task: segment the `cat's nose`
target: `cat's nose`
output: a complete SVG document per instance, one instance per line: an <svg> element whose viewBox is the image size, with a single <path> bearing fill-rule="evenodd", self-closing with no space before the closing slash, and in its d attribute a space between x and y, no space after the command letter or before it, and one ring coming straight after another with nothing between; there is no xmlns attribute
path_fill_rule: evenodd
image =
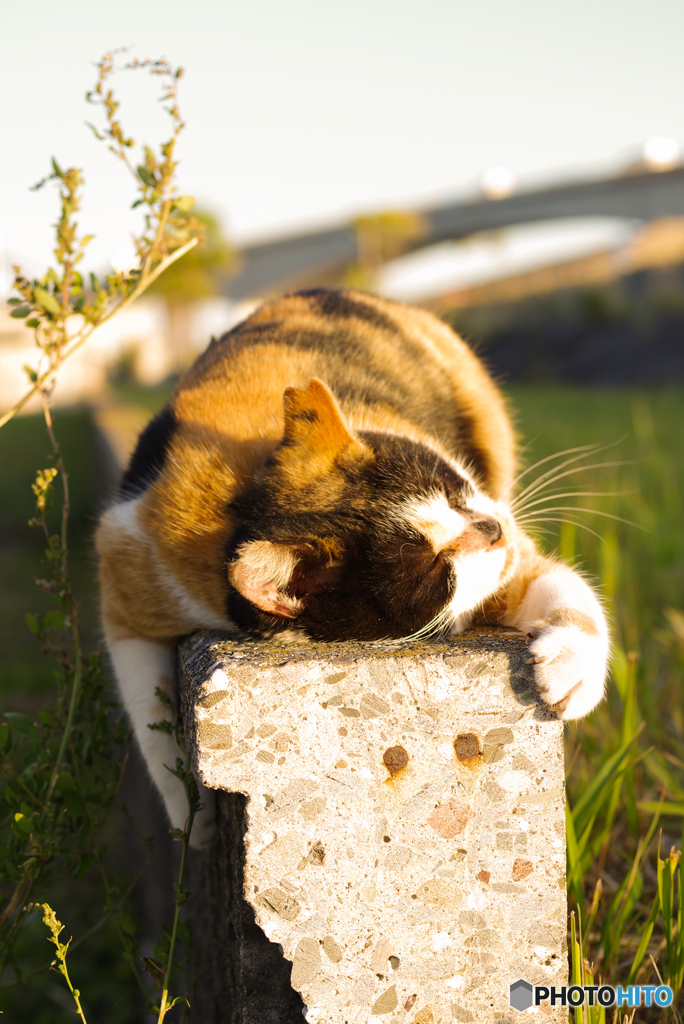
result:
<svg viewBox="0 0 684 1024"><path fill-rule="evenodd" d="M469 529L474 529L481 534L493 545L500 541L502 537L502 529L500 523L494 517L480 513L477 518L471 521L469 525Z"/></svg>
<svg viewBox="0 0 684 1024"><path fill-rule="evenodd" d="M462 555L505 546L505 542L501 525L494 517L484 514L476 513L468 522L464 531L450 542L444 545L441 550L449 551Z"/></svg>

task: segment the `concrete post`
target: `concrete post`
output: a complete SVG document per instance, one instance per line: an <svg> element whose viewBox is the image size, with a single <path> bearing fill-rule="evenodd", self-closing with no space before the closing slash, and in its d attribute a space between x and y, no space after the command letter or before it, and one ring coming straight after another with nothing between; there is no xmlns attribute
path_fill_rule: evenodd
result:
<svg viewBox="0 0 684 1024"><path fill-rule="evenodd" d="M188 639L179 653L185 732L199 775L207 786L220 791L220 843L205 857L194 892L197 985L195 1017L203 1023L284 1024L303 1019L321 1024L484 1022L521 1020L509 999L509 986L517 981L558 986L567 983L564 800L562 724L538 702L531 683L524 637L510 631L482 629L442 642L403 645L390 643L290 644L247 642L204 633ZM535 1019L567 1020L566 1010L543 1005L533 1013Z"/></svg>

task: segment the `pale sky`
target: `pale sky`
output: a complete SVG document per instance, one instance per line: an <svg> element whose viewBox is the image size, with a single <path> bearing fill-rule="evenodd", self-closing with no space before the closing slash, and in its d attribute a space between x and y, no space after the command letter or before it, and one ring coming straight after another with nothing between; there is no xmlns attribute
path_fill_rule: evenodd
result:
<svg viewBox="0 0 684 1024"><path fill-rule="evenodd" d="M89 262L98 266L125 243L136 220L128 211L132 197L125 171L83 125L99 114L82 99L96 78L91 63L109 48L128 45L137 56L164 56L186 68L180 102L188 125L180 146L182 188L217 213L234 240L244 241L339 221L360 211L418 204L473 194L483 169L498 163L513 168L522 184L604 172L634 159L646 139L660 134L684 141L684 3L675 0L381 0L0 0L0 231L9 254L42 264L48 256L57 197L48 190L34 195L27 188L49 171L50 156L85 169L87 187L81 225L97 235ZM138 141L159 141L166 130L153 94L142 78L121 76L122 117Z"/></svg>

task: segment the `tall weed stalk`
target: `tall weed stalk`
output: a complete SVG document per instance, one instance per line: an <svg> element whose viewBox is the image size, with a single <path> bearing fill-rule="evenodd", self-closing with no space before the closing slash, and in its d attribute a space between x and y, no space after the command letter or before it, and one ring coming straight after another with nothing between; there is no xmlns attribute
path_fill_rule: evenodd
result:
<svg viewBox="0 0 684 1024"><path fill-rule="evenodd" d="M143 228L135 242L136 264L130 271L83 279L79 268L91 236L80 237L76 217L80 204L84 175L75 168L63 169L54 158L51 173L38 187L55 180L59 189L60 212L56 226L55 262L41 279L30 280L16 266L11 315L34 331L38 361L25 368L29 386L20 400L0 420L2 427L35 396L40 400L52 454L50 467L38 470L33 487L37 509L31 523L43 533L45 577L36 581L54 605L45 615L26 614L26 623L53 661L54 701L34 716L9 711L0 727L1 784L0 817L0 988L21 987L32 978L21 960L19 937L32 911L41 913L57 951L54 965L64 979L83 1022L86 1018L79 990L73 986L66 965L67 951L76 949L107 924L114 926L123 958L140 991L142 1004L161 1021L184 997L170 995L178 938L184 930L180 912L189 895L184 886L187 844L199 797L183 751L180 721L159 724L174 733L179 753L173 772L185 783L189 804L186 827L173 833L182 845L180 872L173 893L175 908L172 926L156 945L153 957L140 958L134 924L127 903L144 867L124 883L112 871L107 854L106 827L116 809L125 812L117 797L128 754L130 737L118 703L107 692L98 654L84 654L79 623L79 604L72 587L69 566L70 482L52 417L51 400L61 366L85 343L95 329L137 298L169 266L199 241L199 224L192 215L193 197L178 194L175 183L177 139L183 128L176 92L183 72L164 61L133 61L117 69L115 53L109 53L98 63L98 79L88 98L102 109L105 124L94 132L133 175L137 192L133 206L142 208ZM157 153L146 145L137 166L132 158L135 144L122 127L111 79L118 70L145 70L159 80L172 131ZM83 879L93 868L99 873L104 912L86 934L62 944L60 938L63 928L45 897L64 877ZM140 969L148 971L160 994L156 1004Z"/></svg>

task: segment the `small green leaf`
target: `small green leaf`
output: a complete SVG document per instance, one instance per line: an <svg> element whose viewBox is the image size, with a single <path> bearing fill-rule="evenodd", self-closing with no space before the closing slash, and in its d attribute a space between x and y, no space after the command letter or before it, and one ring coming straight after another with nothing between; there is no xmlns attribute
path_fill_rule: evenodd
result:
<svg viewBox="0 0 684 1024"><path fill-rule="evenodd" d="M26 325L31 328L37 328L40 324L40 320L34 318L34 319L27 320ZM34 375L34 379L36 376L35 371L31 371Z"/></svg>
<svg viewBox="0 0 684 1024"><path fill-rule="evenodd" d="M168 693L160 687L156 685L155 690L155 694L164 705L170 708L175 709L173 703Z"/></svg>
<svg viewBox="0 0 684 1024"><path fill-rule="evenodd" d="M129 935L135 936L136 932L136 925L128 910L124 907L121 911L119 917L119 924L124 932Z"/></svg>
<svg viewBox="0 0 684 1024"><path fill-rule="evenodd" d="M684 816L684 803L657 802L637 801L637 808L647 813L651 813L660 812L665 815Z"/></svg>
<svg viewBox="0 0 684 1024"><path fill-rule="evenodd" d="M28 734L33 727L33 721L28 715L18 712L5 712L4 715L10 722L15 730L22 734Z"/></svg>
<svg viewBox="0 0 684 1024"><path fill-rule="evenodd" d="M47 182L53 176L51 175L44 178L39 181L32 186L30 186L30 191L37 191L43 188Z"/></svg>
<svg viewBox="0 0 684 1024"><path fill-rule="evenodd" d="M103 136L93 124L87 121L85 121L86 126L90 128L93 133L98 140L104 140L105 136ZM92 102L91 98L92 94L90 92L86 94L86 98L88 102Z"/></svg>
<svg viewBox="0 0 684 1024"><path fill-rule="evenodd" d="M56 789L63 794L76 791L76 784L72 775L68 772L65 771L60 773L56 783Z"/></svg>
<svg viewBox="0 0 684 1024"><path fill-rule="evenodd" d="M154 981L160 989L163 988L165 974L164 967L151 958L143 956L141 958L143 965L143 969L151 975Z"/></svg>
<svg viewBox="0 0 684 1024"><path fill-rule="evenodd" d="M74 877L79 878L84 877L90 869L92 862L92 858L89 854L85 854L80 857L78 862L74 871Z"/></svg>
<svg viewBox="0 0 684 1024"><path fill-rule="evenodd" d="M26 834L30 834L33 829L33 825L32 820L23 813L17 812L14 816L15 823L20 832Z"/></svg>
<svg viewBox="0 0 684 1024"><path fill-rule="evenodd" d="M169 1010L177 1005L183 1003L189 1008L192 1006L186 996L176 996L171 1002L167 1004Z"/></svg>
<svg viewBox="0 0 684 1024"><path fill-rule="evenodd" d="M174 883L173 888L175 902L179 907L184 905L187 901L191 894L189 890L183 890L181 886L178 883Z"/></svg>
<svg viewBox="0 0 684 1024"><path fill-rule="evenodd" d="M23 307L19 308L16 308L11 311L10 317L15 318L26 318L32 311L30 307Z"/></svg>
<svg viewBox="0 0 684 1024"><path fill-rule="evenodd" d="M38 635L41 630L41 625L38 617L32 614L27 612L25 615L25 621L29 629L34 635Z"/></svg>
<svg viewBox="0 0 684 1024"><path fill-rule="evenodd" d="M164 732L170 735L173 733L173 727L171 723L167 721L162 721L154 723L148 723L147 727L151 730Z"/></svg>
<svg viewBox="0 0 684 1024"><path fill-rule="evenodd" d="M87 817L87 808L83 799L80 794L74 791L69 791L64 794L64 801L70 815L76 818Z"/></svg>
<svg viewBox="0 0 684 1024"><path fill-rule="evenodd" d="M64 626L65 622L65 613L60 610L56 609L48 612L45 617L44 624L47 629L55 631L61 630Z"/></svg>
<svg viewBox="0 0 684 1024"><path fill-rule="evenodd" d="M169 939L164 935L156 944L153 950L154 957L162 964L166 965L168 961L169 947L170 946Z"/></svg>
<svg viewBox="0 0 684 1024"><path fill-rule="evenodd" d="M14 306L21 305L24 300L18 297L12 297L7 300L9 305Z"/></svg>
<svg viewBox="0 0 684 1024"><path fill-rule="evenodd" d="M40 287L36 287L33 293L34 301L45 309L49 313L55 316L61 315L61 306L55 297L45 289Z"/></svg>
<svg viewBox="0 0 684 1024"><path fill-rule="evenodd" d="M186 195L174 198L173 203L174 207L184 212L188 212L195 204L196 201L194 196Z"/></svg>

